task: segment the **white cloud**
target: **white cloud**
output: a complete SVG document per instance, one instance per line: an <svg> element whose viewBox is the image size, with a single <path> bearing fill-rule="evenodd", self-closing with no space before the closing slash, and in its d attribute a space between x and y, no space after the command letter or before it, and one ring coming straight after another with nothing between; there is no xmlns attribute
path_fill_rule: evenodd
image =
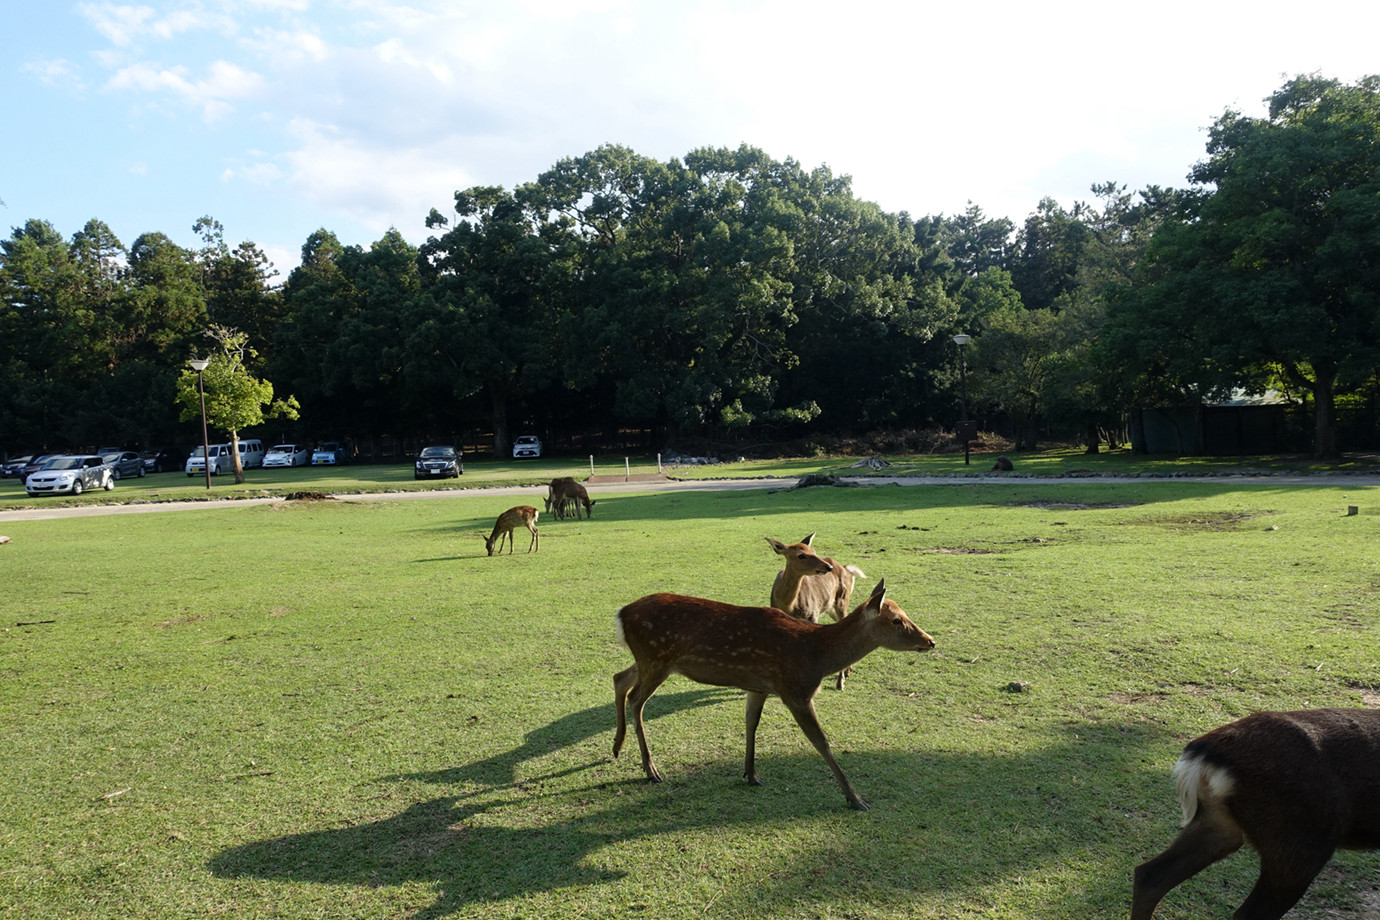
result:
<svg viewBox="0 0 1380 920"><path fill-rule="evenodd" d="M53 87L65 87L79 90L83 88L83 83L77 69L71 62L61 58L29 61L22 65L22 71L32 76L45 85Z"/></svg>
<svg viewBox="0 0 1380 920"><path fill-rule="evenodd" d="M317 65L327 60L332 50L317 32L302 29L284 30L258 28L254 30L254 38L244 40L243 45L267 61L271 61L280 70L290 69L306 65Z"/></svg>
<svg viewBox="0 0 1380 920"><path fill-rule="evenodd" d="M106 84L106 89L168 94L188 104L201 108L205 119L211 121L219 120L234 110L231 101L250 97L261 91L264 85L262 77L227 61L216 61L211 64L205 77L198 80L190 78L188 68L181 66L161 69L145 62L129 65L117 71Z"/></svg>
<svg viewBox="0 0 1380 920"><path fill-rule="evenodd" d="M474 177L458 164L457 138L449 137L438 138L426 145L411 148L381 147L343 133L333 126L300 119L293 121L291 131L299 146L283 155L290 171L283 183L287 191L300 200L355 220L380 234L393 225L413 240L432 206L446 211L454 191L476 184Z"/></svg>
<svg viewBox="0 0 1380 920"><path fill-rule="evenodd" d="M84 3L78 5L77 9L92 25L114 45L125 46L133 43L138 36L148 33L148 24L156 14L155 10L148 6L134 6L103 3Z"/></svg>

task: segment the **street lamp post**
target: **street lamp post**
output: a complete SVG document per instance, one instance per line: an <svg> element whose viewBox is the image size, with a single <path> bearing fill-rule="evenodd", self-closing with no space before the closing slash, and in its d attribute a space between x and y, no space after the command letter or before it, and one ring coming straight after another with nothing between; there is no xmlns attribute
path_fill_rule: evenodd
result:
<svg viewBox="0 0 1380 920"><path fill-rule="evenodd" d="M209 458L209 442L207 428L203 373L209 364L209 359L194 359L189 362L191 367L198 375L198 389L200 400L201 418L203 437L203 462L205 475L206 489L211 489L211 482Z"/></svg>
<svg viewBox="0 0 1380 920"><path fill-rule="evenodd" d="M952 338L958 348L960 363L961 401L961 417L959 425L959 432L964 444L964 460L966 466L970 464L970 443L975 426L968 420L968 412L966 388L966 367L964 358L963 349L971 340L971 336L964 334L955 334Z"/></svg>

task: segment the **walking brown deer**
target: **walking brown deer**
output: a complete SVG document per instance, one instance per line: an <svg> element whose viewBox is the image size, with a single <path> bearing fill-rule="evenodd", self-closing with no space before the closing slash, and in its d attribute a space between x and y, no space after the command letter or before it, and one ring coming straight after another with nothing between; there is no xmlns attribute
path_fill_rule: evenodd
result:
<svg viewBox="0 0 1380 920"><path fill-rule="evenodd" d="M830 557L819 557L811 547L816 533L812 533L797 544L787 545L770 538L765 538L775 552L785 560L785 568L778 573L772 587L770 603L774 607L817 624L825 612L836 622L846 616L855 578L866 578L865 573L855 565L845 566ZM838 672L836 688L843 691L851 667Z"/></svg>
<svg viewBox="0 0 1380 920"><path fill-rule="evenodd" d="M489 557L494 555L496 547L500 553L506 535L510 554L513 552L513 530L519 526L524 526L532 533L528 552L539 551L539 534L536 525L539 513L533 506L515 506L499 515L491 535L484 540Z"/></svg>
<svg viewBox="0 0 1380 920"><path fill-rule="evenodd" d="M755 734L767 696L779 696L807 738L825 760L851 806L861 811L868 808L838 766L817 718L813 703L823 677L863 658L876 648L922 652L933 648L935 642L886 596L884 580L877 585L869 599L838 623L823 625L796 618L770 607L741 607L705 599L669 594L652 594L623 607L616 616L619 637L632 653L636 663L613 677L617 723L612 755L617 759L626 737L626 709L630 709L641 752L643 768L650 782L663 781L647 745L643 717L643 706L667 677L676 672L702 684L736 687L746 691L746 746L744 776L752 785L762 785L755 768Z"/></svg>
<svg viewBox="0 0 1380 920"><path fill-rule="evenodd" d="M1330 708L1287 712L1259 712L1213 730L1189 743L1174 768L1184 819L1183 830L1165 852L1135 868L1131 920L1150 920L1159 901L1177 885L1247 844L1261 857L1258 881L1234 916L1235 920L1277 920L1297 902L1336 849L1374 849L1380 846L1380 710Z"/></svg>
<svg viewBox="0 0 1380 920"><path fill-rule="evenodd" d="M582 508L586 516L592 518L592 508L596 501L590 499L586 487L571 477L560 477L552 480L548 488L548 494L545 500L546 509L549 513L554 511L557 518L564 518L568 515L567 506L573 503L575 518L580 519Z"/></svg>

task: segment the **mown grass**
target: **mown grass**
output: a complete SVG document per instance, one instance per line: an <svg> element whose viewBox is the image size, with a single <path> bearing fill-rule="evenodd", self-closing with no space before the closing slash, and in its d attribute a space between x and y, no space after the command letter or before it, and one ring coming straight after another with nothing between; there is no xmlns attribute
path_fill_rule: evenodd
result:
<svg viewBox="0 0 1380 920"><path fill-rule="evenodd" d="M465 491L426 501L306 501L131 516L0 523L13 542L0 547L0 720L6 743L0 782L0 913L36 918L595 917L1113 918L1126 914L1132 866L1168 845L1178 821L1167 770L1187 739L1258 708L1374 704L1380 683L1380 575L1375 560L1380 490L1331 481L1309 486L1032 480L1000 484L601 495L594 521L543 523L540 553L487 558L481 538L514 497ZM873 810L850 812L823 763L778 703L769 704L758 738L759 789L742 783L742 694L671 679L648 706L649 734L667 783L645 784L634 750L613 762L611 675L631 660L612 635L613 610L659 589L764 604L777 561L761 537L795 540L817 530L816 548L867 571L860 594L878 579L939 645L925 656L877 652L858 665L847 691L822 690L817 709L842 766ZM1173 892L1160 917L1229 916L1251 885L1255 860L1242 853ZM1380 885L1374 854L1342 855L1299 906L1298 916L1364 917L1365 889Z"/></svg>

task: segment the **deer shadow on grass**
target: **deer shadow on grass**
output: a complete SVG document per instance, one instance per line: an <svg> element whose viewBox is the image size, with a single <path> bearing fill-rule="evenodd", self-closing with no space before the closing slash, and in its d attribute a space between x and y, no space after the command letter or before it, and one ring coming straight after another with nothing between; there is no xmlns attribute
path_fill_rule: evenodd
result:
<svg viewBox="0 0 1380 920"><path fill-rule="evenodd" d="M667 783L655 786L644 781L635 747L614 763L603 746L612 736L611 704L575 712L525 736L523 744L505 753L438 771L382 778L378 781L464 787L413 804L391 817L355 826L323 828L239 845L215 855L208 867L218 877L376 888L426 883L436 890L436 901L411 916L422 920L449 917L475 907L568 888L643 883L601 863L606 849L622 864L629 842L686 833L687 846L703 846L697 831L815 824L819 847L785 853L762 851L762 871L743 873L739 864L710 867L723 882L715 912L750 914L759 903L827 906L833 898L862 898L879 909L903 910L918 897L981 899L988 880L1041 872L1050 862L1104 848L1124 863L1106 877L1067 895L1069 916L1119 916L1127 900L1130 868L1156 850L1138 838L1146 833L1159 845L1171 838L1174 812L1166 776L1175 743L1135 724L1105 723L1070 727L1047 748L1018 754L929 751L855 751L833 738L841 765L874 808L863 815L850 812L826 766L802 737L785 750L781 740L759 739L758 763L766 786L754 788L741 781L741 755L692 763L661 758ZM653 742L675 730L663 716L724 702L736 706L740 693L698 689L655 697L647 712ZM598 741L603 751L588 762L537 774L523 768L554 752ZM1122 805L1131 784L1164 815L1149 832ZM661 882L648 882L646 891L620 892L618 898L654 898ZM533 825L534 806L550 810L550 823ZM766 721L790 717L774 704Z"/></svg>

